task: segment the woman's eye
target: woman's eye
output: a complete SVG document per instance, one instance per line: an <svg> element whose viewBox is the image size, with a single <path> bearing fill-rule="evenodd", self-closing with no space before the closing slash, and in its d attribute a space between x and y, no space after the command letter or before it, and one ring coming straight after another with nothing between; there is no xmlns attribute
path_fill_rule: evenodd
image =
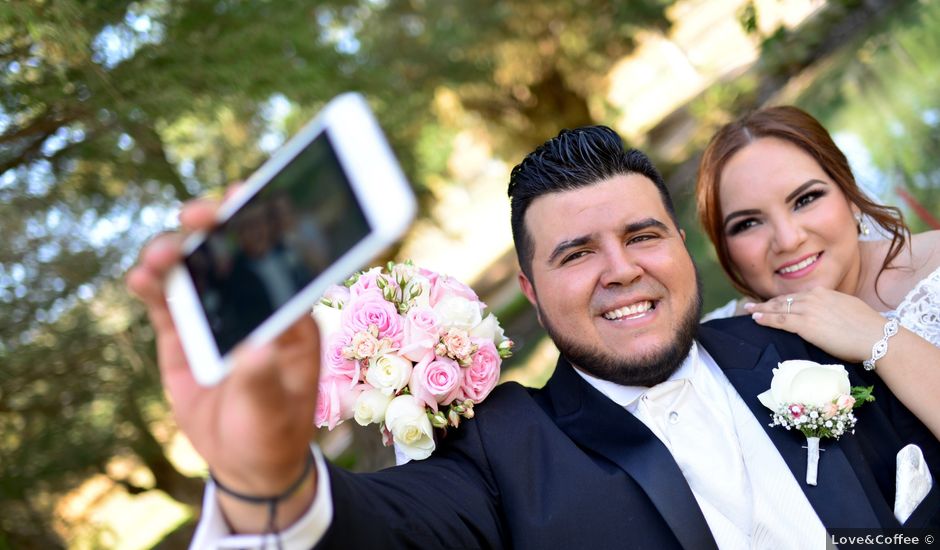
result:
<svg viewBox="0 0 940 550"><path fill-rule="evenodd" d="M819 198L824 195L824 191L811 191L797 198L794 204L795 208L798 209L806 206Z"/></svg>
<svg viewBox="0 0 940 550"><path fill-rule="evenodd" d="M729 234L733 236L738 234L759 224L755 218L749 218L737 222L730 226L729 230Z"/></svg>

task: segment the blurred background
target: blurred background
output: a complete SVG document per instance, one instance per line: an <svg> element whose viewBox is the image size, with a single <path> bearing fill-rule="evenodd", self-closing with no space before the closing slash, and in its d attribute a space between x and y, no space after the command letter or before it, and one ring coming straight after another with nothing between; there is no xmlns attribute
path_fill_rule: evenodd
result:
<svg viewBox="0 0 940 550"><path fill-rule="evenodd" d="M152 336L141 309L125 292L122 279L141 245L158 231L175 227L178 204L245 177L336 93L355 89L367 95L422 202L420 220L387 259L407 259L473 285L518 345L516 355L503 364L504 378L538 386L546 380L557 356L516 287L506 191L509 170L528 151L565 127L604 123L619 130L630 145L647 151L667 176L704 279L706 312L734 296L697 224L690 201L700 150L718 126L762 104L796 103L820 118L850 157L860 181L879 201L901 207L915 232L940 226L940 2L922 0L317 0L6 0L0 11L0 548L185 548L198 515L205 468L176 429L159 385ZM351 469L375 469L393 460L374 434L345 427L323 440L326 452Z"/></svg>

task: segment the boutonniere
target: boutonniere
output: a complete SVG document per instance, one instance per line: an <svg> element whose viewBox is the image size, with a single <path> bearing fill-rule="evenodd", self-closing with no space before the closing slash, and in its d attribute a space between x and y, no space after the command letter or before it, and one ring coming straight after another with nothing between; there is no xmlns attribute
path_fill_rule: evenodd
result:
<svg viewBox="0 0 940 550"><path fill-rule="evenodd" d="M873 387L850 386L847 371L843 365L822 365L808 360L791 360L782 362L774 369L770 389L760 394L757 399L772 411L772 426L781 426L788 430L797 429L807 438L807 460L806 483L816 486L820 438L838 438L847 432L854 433L856 418L852 410L867 402L875 400L872 394Z"/></svg>

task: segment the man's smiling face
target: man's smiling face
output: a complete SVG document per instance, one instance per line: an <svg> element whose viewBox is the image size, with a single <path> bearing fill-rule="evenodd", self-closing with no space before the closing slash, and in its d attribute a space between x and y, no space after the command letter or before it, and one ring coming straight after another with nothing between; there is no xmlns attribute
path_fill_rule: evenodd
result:
<svg viewBox="0 0 940 550"><path fill-rule="evenodd" d="M534 246L530 279L520 274L522 290L538 310L540 320L560 350L576 367L590 374L622 384L651 386L669 377L689 351L701 307L695 268L684 244L684 236L669 215L653 182L641 174L619 175L585 187L542 195L532 202L525 214L525 226Z"/></svg>

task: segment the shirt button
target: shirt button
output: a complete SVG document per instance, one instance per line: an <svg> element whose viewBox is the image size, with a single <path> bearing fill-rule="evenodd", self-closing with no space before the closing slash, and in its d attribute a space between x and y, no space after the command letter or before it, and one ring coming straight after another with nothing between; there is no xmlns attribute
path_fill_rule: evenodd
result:
<svg viewBox="0 0 940 550"><path fill-rule="evenodd" d="M673 411L669 413L668 417L670 424L677 424L679 420L679 413L675 411Z"/></svg>

